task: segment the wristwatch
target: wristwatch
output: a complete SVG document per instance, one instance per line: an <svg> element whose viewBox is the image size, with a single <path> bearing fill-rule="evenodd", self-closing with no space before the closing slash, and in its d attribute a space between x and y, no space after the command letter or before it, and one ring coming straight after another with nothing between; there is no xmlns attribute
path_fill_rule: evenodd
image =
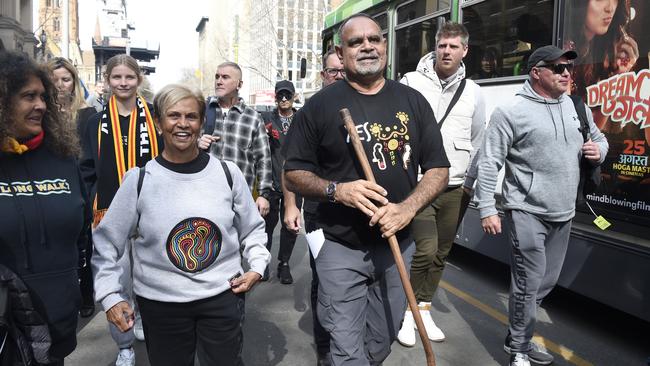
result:
<svg viewBox="0 0 650 366"><path fill-rule="evenodd" d="M260 196L268 200L269 200L270 196L270 192L267 190L265 190L261 192L260 191L259 196Z"/></svg>
<svg viewBox="0 0 650 366"><path fill-rule="evenodd" d="M329 202L334 203L336 202L335 196L337 185L338 182L334 181L330 181L327 186L326 189L326 195Z"/></svg>

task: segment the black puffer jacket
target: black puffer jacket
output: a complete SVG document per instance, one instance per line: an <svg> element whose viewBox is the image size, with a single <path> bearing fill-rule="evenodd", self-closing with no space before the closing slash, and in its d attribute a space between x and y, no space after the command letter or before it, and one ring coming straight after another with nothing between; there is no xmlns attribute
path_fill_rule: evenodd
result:
<svg viewBox="0 0 650 366"><path fill-rule="evenodd" d="M49 356L49 349L51 345L50 333L46 322L35 310L28 289L20 278L5 266L0 264L0 344L4 344L3 351L0 355L0 366L4 366L44 364L51 363Z"/></svg>

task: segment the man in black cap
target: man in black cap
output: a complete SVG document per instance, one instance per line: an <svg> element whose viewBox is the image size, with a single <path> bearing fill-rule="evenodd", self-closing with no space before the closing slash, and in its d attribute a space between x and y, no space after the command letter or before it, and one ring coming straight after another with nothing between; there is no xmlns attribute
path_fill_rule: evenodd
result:
<svg viewBox="0 0 650 366"><path fill-rule="evenodd" d="M572 101L566 94L571 84L572 60L578 57L574 51L565 51L553 46L544 46L534 51L528 62L529 78L510 103L496 108L491 117L478 158L478 175L475 194L484 231L489 234L501 233L501 222L496 208L494 195L499 170L505 165L501 203L508 226L508 237L511 248L511 279L509 305L509 330L503 350L511 354L510 366L530 366L530 361L544 366L553 362L553 357L542 346L532 342L537 310L541 302L550 292L557 282L566 254L580 176L580 161L583 157L595 165L602 163L608 150L607 140L595 125L590 111L583 103L589 124L589 140L584 142L579 117Z"/></svg>
<svg viewBox="0 0 650 366"><path fill-rule="evenodd" d="M272 112L263 114L264 123L268 134L271 153L272 169L272 189L269 196L270 208L269 214L265 217L266 223L266 231L268 236L267 249L271 251L273 231L280 217L281 219L280 248L278 254L278 269L277 274L282 284L291 284L293 280L288 263L294 247L297 236L297 231L289 230L284 223L284 206L289 205L295 205L299 210L302 205L302 199L288 190L283 195L282 186L282 173L284 158L280 151L286 135L292 122L295 111L293 107L295 92L294 84L286 79L276 83L275 88L276 107ZM268 267L264 274L263 279L268 279Z"/></svg>

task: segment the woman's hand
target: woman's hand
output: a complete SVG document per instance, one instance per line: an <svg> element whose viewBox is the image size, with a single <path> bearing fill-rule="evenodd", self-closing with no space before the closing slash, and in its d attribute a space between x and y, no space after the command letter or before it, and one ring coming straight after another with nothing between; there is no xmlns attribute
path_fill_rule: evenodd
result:
<svg viewBox="0 0 650 366"><path fill-rule="evenodd" d="M134 311L126 301L121 301L112 307L106 312L107 320L115 325L120 331L125 332L132 328L134 324Z"/></svg>
<svg viewBox="0 0 650 366"><path fill-rule="evenodd" d="M258 273L253 271L249 271L242 276L234 279L230 282L232 293L244 293L252 289L253 286L261 279L262 275Z"/></svg>
<svg viewBox="0 0 650 366"><path fill-rule="evenodd" d="M616 64L618 73L623 73L631 71L637 61L639 57L639 51L637 42L634 39L627 35L625 35L616 45L615 52L616 50Z"/></svg>
<svg viewBox="0 0 650 366"><path fill-rule="evenodd" d="M199 148L203 150L207 150L209 149L211 144L218 141L221 138L218 136L216 136L205 134L198 139L197 143Z"/></svg>

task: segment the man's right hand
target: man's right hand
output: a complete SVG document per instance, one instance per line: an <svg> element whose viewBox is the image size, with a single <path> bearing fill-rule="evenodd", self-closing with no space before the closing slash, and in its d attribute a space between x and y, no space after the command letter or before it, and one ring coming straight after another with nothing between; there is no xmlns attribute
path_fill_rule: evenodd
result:
<svg viewBox="0 0 650 366"><path fill-rule="evenodd" d="M207 134L203 134L198 140L198 147L203 150L208 150L211 144L218 141L220 138L219 136L215 136Z"/></svg>
<svg viewBox="0 0 650 366"><path fill-rule="evenodd" d="M498 215L499 214L495 215L492 215L481 219L482 229L483 227L484 232L494 235L502 233L501 232L501 221Z"/></svg>
<svg viewBox="0 0 650 366"><path fill-rule="evenodd" d="M338 183L334 197L336 201L341 203L347 206L356 208L360 210L369 217L372 217L378 209L375 202L381 206L388 204L388 199L386 198L387 192L383 187L365 180L357 180L352 182Z"/></svg>
<svg viewBox="0 0 650 366"><path fill-rule="evenodd" d="M115 325L120 331L125 332L132 328L134 324L134 311L126 301L121 301L112 307L106 312L107 320Z"/></svg>

